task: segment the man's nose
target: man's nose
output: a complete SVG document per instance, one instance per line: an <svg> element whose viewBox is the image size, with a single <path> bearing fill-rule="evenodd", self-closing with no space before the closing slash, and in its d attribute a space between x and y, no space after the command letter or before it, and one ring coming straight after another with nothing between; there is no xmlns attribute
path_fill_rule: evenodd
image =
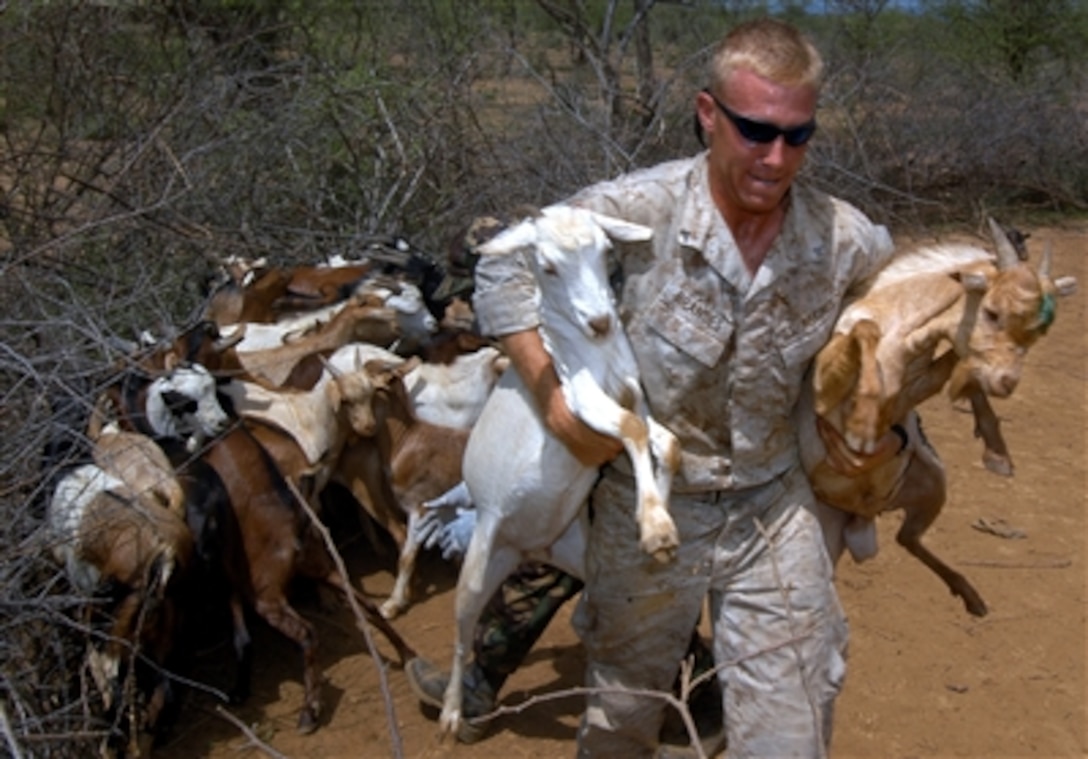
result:
<svg viewBox="0 0 1088 759"><path fill-rule="evenodd" d="M764 163L775 166L780 166L784 164L786 160L786 153L790 148L786 144L783 136L779 135L771 142L766 145L766 152L764 156Z"/></svg>

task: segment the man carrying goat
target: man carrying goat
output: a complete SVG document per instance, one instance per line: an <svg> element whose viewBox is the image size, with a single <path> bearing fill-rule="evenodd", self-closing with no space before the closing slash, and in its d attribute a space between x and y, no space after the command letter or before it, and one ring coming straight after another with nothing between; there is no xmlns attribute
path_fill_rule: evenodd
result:
<svg viewBox="0 0 1088 759"><path fill-rule="evenodd" d="M890 236L853 207L794 180L816 128L815 114L823 68L820 54L792 27L769 18L739 25L721 42L711 61L707 87L695 97L697 125L710 147L692 158L673 161L584 189L566 202L648 227L654 232L649 242L616 242L620 315L632 344L650 410L679 439L681 454L669 508L681 539L673 560L664 565L642 551L635 523L635 476L617 441L593 431L571 412L539 333L535 280L519 255L482 259L477 267L476 311L485 333L499 335L515 369L533 394L544 423L584 464L604 467L590 499L593 514L585 561L585 590L574 621L587 650L587 705L578 734L579 757L651 757L655 753L666 702L635 692L669 691L709 593L714 652L719 671L730 755L823 757L830 740L833 705L845 673L846 628L820 526L807 508L815 498L798 463L797 435L791 418L809 362L828 338L847 292L891 257ZM898 450L898 437L890 433L858 467L889 458Z"/></svg>

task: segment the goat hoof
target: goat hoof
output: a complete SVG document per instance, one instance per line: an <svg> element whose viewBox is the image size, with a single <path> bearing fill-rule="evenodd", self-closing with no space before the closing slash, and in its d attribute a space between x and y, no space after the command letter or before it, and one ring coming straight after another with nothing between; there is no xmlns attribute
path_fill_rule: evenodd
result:
<svg viewBox="0 0 1088 759"><path fill-rule="evenodd" d="M298 723L296 729L300 735L308 735L313 733L317 728L318 724L315 710L308 708L304 708L300 713Z"/></svg>
<svg viewBox="0 0 1088 759"><path fill-rule="evenodd" d="M460 710L449 710L443 709L439 719L441 732L440 739L443 743L452 736L456 736L461 728L462 718Z"/></svg>
<svg viewBox="0 0 1088 759"><path fill-rule="evenodd" d="M661 564L667 564L674 560L676 553L676 548L662 548L652 553L653 558Z"/></svg>
<svg viewBox="0 0 1088 759"><path fill-rule="evenodd" d="M676 551L679 545L679 537L675 525L669 517L661 520L655 525L644 532L644 536L640 542L640 546L644 552L652 556L660 563L669 563L675 558Z"/></svg>
<svg viewBox="0 0 1088 759"><path fill-rule="evenodd" d="M988 451L983 454L983 464L988 471L1003 477L1012 477L1014 473L1012 462L1008 457Z"/></svg>
<svg viewBox="0 0 1088 759"><path fill-rule="evenodd" d="M390 599L383 603L379 607L379 612L384 619L391 620L397 617L403 609L402 605L394 602Z"/></svg>
<svg viewBox="0 0 1088 759"><path fill-rule="evenodd" d="M971 600L965 600L965 605L969 613L977 617L985 617L988 613L988 608L981 598Z"/></svg>
<svg viewBox="0 0 1088 759"><path fill-rule="evenodd" d="M978 617L985 617L988 613L988 607L981 597L977 593L971 592L961 594L966 610L972 615Z"/></svg>

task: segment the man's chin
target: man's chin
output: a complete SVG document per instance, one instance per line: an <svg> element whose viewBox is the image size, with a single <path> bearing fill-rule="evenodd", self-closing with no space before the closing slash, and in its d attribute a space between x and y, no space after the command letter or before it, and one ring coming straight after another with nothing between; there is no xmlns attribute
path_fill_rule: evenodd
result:
<svg viewBox="0 0 1088 759"><path fill-rule="evenodd" d="M764 192L749 192L743 198L747 211L751 213L770 213L780 206L785 193L780 191L776 191L772 193Z"/></svg>

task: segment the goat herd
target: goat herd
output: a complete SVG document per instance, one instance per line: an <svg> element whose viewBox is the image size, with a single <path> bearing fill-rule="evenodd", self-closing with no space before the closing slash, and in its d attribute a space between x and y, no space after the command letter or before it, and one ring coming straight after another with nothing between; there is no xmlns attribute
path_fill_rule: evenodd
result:
<svg viewBox="0 0 1088 759"><path fill-rule="evenodd" d="M438 267L414 255L394 263L375 261L281 268L258 261L225 261L224 279L208 300L203 319L173 339L128 356L94 406L86 431L94 461L67 470L56 485L48 511L49 543L75 589L97 599L87 607L109 622L103 645L88 645L87 665L115 722L151 729L167 725L177 702L170 674L183 673L190 658L193 620L207 617L210 602L229 610L237 669L231 700L247 696L252 658L246 618L252 612L300 646L305 694L297 725L305 732L316 728L320 705L314 628L292 605L287 593L296 577L310 578L351 596L404 660L414 652L386 620L405 606L417 544L408 541L406 506L437 496L460 482L460 460L469 429L506 362L498 350L473 332L471 309L464 299L441 294L449 285ZM332 481L347 488L367 513L405 548L397 594L379 609L344 578L312 517L321 515L321 492Z"/></svg>
<svg viewBox="0 0 1088 759"><path fill-rule="evenodd" d="M301 576L331 587L357 605L405 661L415 653L389 622L409 603L412 569L425 532L420 529L444 494L458 492L468 439L508 362L496 346L476 333L468 301L450 295L436 265L405 266L374 260L286 268L255 261L230 260L200 322L165 343L130 355L97 400L86 430L94 460L66 471L54 490L48 513L49 543L75 589L99 600L87 608L107 612L109 632L88 648L87 664L108 709L131 726L124 738L166 725L177 704L172 675L184 673L192 655L190 625L215 603L231 621L237 675L229 696L240 701L247 695L252 658L246 615L254 613L299 646L305 691L297 723L302 732L316 729L320 710L315 629L290 603L290 584ZM920 536L938 515L945 497L941 461L919 432L914 406L947 385L972 404L990 468L1009 475L1012 466L986 396L1008 394L1016 387L1023 355L1052 319L1055 297L1073 292L1072 279L1051 280L1047 263L1031 271L994 224L996 255L971 245L916 251L914 262L874 282L871 291L844 313L832 341L820 356L798 420L804 463L826 510L822 517L834 557L846 546L859 559L876 551L858 538L883 510L906 510L900 542L942 577L974 615L987 612L975 588L920 545ZM401 549L394 591L379 608L343 575L323 526L321 493L332 482L349 491L367 516L363 524L385 528ZM844 481L829 468L815 428L817 415L861 451L897 424L904 431L904 454L863 483ZM494 522L515 519L516 505L503 504L505 489L477 484L474 494L500 503L477 527L472 571L478 586L491 554L501 549L525 559L535 547ZM457 729L460 692L447 695L442 726ZM599 230L588 238L602 253L608 241ZM463 618L457 625L462 637L472 629Z"/></svg>

